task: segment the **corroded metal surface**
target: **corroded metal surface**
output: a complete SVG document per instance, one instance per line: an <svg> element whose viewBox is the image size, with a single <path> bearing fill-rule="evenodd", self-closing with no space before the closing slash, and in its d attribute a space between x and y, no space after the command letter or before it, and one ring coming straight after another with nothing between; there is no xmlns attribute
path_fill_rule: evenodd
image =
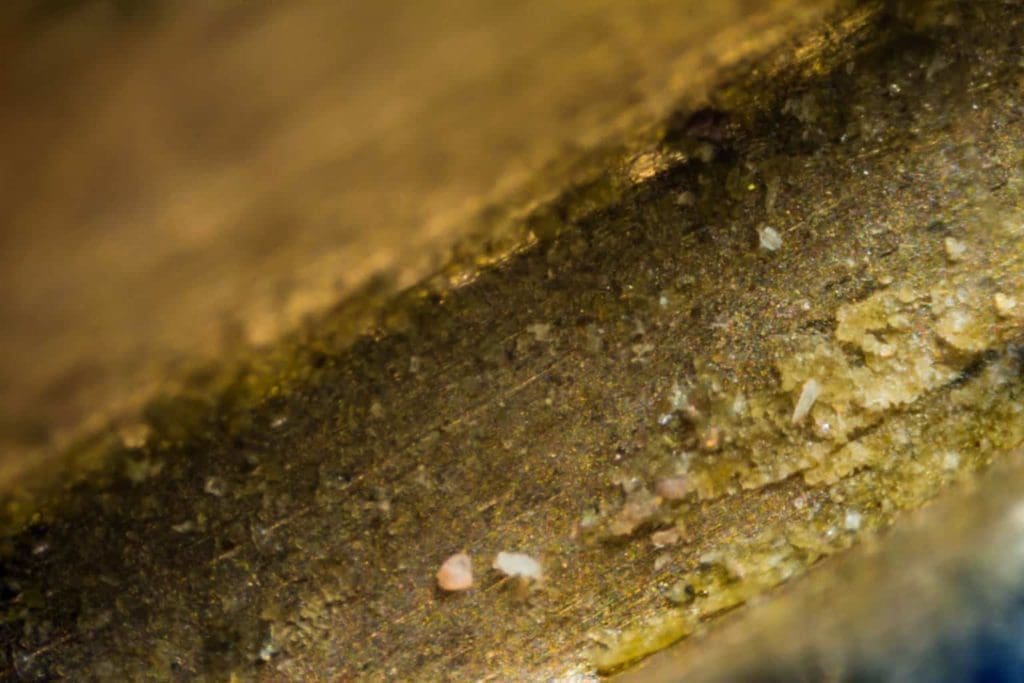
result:
<svg viewBox="0 0 1024 683"><path fill-rule="evenodd" d="M97 678L474 679L525 680L613 671L694 632L718 627L720 616L795 580L820 561L885 532L902 514L968 482L1024 440L1020 347L1024 337L1024 159L1019 39L1024 18L1016 5L936 2L912 8L858 3L826 26L726 79L703 107L671 114L644 147L603 163L604 171L529 214L523 247L488 268L452 271L396 296L358 299L260 353L246 353L189 379L183 392L149 404L137 434L99 436L76 457L92 469L55 496L11 502L4 554L5 671L29 679L73 674ZM476 572L474 589L446 595L434 583L438 567L457 551L470 555ZM541 563L543 580L524 584L489 568L499 552L524 552Z"/></svg>
<svg viewBox="0 0 1024 683"><path fill-rule="evenodd" d="M884 543L870 543L813 571L805 580L795 582L765 604L734 614L705 636L687 641L614 680L627 682L773 680L904 680L927 681L1014 680L1022 668L1020 606L1024 532L1024 487L1022 453L1010 453L975 486L950 492L937 504L909 515Z"/></svg>

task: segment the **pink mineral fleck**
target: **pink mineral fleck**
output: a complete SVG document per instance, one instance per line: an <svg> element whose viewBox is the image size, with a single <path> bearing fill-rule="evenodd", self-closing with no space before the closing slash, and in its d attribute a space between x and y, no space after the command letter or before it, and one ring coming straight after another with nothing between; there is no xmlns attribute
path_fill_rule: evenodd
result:
<svg viewBox="0 0 1024 683"><path fill-rule="evenodd" d="M446 559L436 574L437 581L440 588L446 591L465 591L473 587L472 560L466 553L457 553Z"/></svg>

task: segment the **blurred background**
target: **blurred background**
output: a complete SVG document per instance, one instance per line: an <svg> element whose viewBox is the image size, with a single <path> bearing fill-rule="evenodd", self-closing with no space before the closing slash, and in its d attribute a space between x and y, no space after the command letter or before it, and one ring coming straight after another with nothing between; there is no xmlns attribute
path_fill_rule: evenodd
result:
<svg viewBox="0 0 1024 683"><path fill-rule="evenodd" d="M518 209L554 194L589 170L578 162L591 150L634 136L684 98L697 99L718 69L771 46L825 11L830 3L795 0L505 2L456 0L361 2L231 2L136 0L13 0L0 8L0 202L4 214L0 243L0 488L80 435L128 414L184 366L216 358L234 344L265 344L382 274L397 289L436 271L456 241L495 213L515 221Z"/></svg>

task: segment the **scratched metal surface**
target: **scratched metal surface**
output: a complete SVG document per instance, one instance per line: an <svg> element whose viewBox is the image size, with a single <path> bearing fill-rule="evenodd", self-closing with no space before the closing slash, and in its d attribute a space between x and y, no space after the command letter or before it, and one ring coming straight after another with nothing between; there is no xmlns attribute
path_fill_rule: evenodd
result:
<svg viewBox="0 0 1024 683"><path fill-rule="evenodd" d="M639 149L622 149L596 181L574 188L530 214L533 238L499 264L456 276L457 289L426 282L363 317L356 298L257 353L239 351L144 408L138 431L97 431L84 473L33 507L13 496L5 498L0 563L0 663L5 676L26 679L409 679L586 680L627 665L678 638L716 631L750 604L809 571L828 577L831 559L862 543L886 542L889 528L938 496L984 483L984 472L1024 441L1020 346L1024 335L1024 186L1019 9L1007 3L927 2L909 11L902 3L862 3L733 74L712 92L711 108L673 112ZM499 551L525 551L542 561L547 579L525 592L489 567ZM469 551L477 568L477 588L460 596L439 592L433 574L446 555ZM683 501L651 495L667 475L685 478ZM793 406L811 378L825 389L803 418ZM787 619L814 624L813 608L796 601ZM659 545L653 534L668 531L677 538Z"/></svg>

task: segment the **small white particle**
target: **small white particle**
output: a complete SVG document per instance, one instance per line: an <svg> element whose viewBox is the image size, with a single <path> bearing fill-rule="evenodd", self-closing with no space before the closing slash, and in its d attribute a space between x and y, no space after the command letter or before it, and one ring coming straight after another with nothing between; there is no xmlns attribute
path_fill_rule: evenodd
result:
<svg viewBox="0 0 1024 683"><path fill-rule="evenodd" d="M782 247L782 238L776 230L768 226L764 226L758 229L759 241L760 247L768 251L776 251Z"/></svg>
<svg viewBox="0 0 1024 683"><path fill-rule="evenodd" d="M539 581L542 577L542 571L540 563L535 559L527 554L502 551L498 553L493 563L493 568L510 577L520 577Z"/></svg>
<svg viewBox="0 0 1024 683"><path fill-rule="evenodd" d="M1009 317L1013 315L1017 305L1017 303L1015 299L1002 293L996 293L993 297L993 301L997 314L1002 317Z"/></svg>
<svg viewBox="0 0 1024 683"><path fill-rule="evenodd" d="M734 398L731 408L732 413L736 416L742 416L746 414L748 406L746 398L743 394L737 394Z"/></svg>
<svg viewBox="0 0 1024 683"><path fill-rule="evenodd" d="M967 245L961 241L951 237L947 237L944 241L944 248L949 261L958 262L964 259L967 249Z"/></svg>
<svg viewBox="0 0 1024 683"><path fill-rule="evenodd" d="M792 424L800 424L809 413L821 392L821 387L815 378L810 378L803 384L800 395L793 412L791 420Z"/></svg>
<svg viewBox="0 0 1024 683"><path fill-rule="evenodd" d="M953 451L948 451L943 458L943 468L948 471L956 470L959 466L961 458L960 453Z"/></svg>
<svg viewBox="0 0 1024 683"><path fill-rule="evenodd" d="M861 527L862 521L862 517L861 513L855 510L848 510L845 515L844 522L844 528L848 531L856 531Z"/></svg>

